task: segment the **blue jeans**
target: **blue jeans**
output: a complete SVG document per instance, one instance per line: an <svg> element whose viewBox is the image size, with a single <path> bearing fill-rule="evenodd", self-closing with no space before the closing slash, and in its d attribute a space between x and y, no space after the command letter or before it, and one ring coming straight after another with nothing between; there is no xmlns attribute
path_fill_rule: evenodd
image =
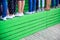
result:
<svg viewBox="0 0 60 40"><path fill-rule="evenodd" d="M7 8L8 8L7 4L7 0L0 0L0 16L1 14L3 18L6 16L7 12Z"/></svg>
<svg viewBox="0 0 60 40"><path fill-rule="evenodd" d="M58 6L59 2L59 0L52 0L51 4L52 3L51 7L52 6L53 8L54 6Z"/></svg>
<svg viewBox="0 0 60 40"><path fill-rule="evenodd" d="M59 0L59 4L60 4L60 0Z"/></svg>
<svg viewBox="0 0 60 40"><path fill-rule="evenodd" d="M29 0L28 4L29 2L29 12L35 11L36 9L36 0Z"/></svg>
<svg viewBox="0 0 60 40"><path fill-rule="evenodd" d="M56 6L58 6L59 2L59 0L56 0Z"/></svg>
<svg viewBox="0 0 60 40"><path fill-rule="evenodd" d="M53 0L51 0L51 7L54 7L55 5L55 1Z"/></svg>

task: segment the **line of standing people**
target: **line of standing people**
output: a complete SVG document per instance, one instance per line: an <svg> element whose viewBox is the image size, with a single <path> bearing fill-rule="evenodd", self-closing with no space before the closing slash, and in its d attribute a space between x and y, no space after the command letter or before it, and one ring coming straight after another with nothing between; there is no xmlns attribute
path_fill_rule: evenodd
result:
<svg viewBox="0 0 60 40"><path fill-rule="evenodd" d="M15 16L23 16L24 15L24 5L25 5L25 0L0 0L0 19L2 19L2 20L6 20L7 18L14 18ZM60 0L28 0L28 3L29 4L28 7L29 7L29 10L28 10L29 12L27 12L27 14L32 14L35 13L36 11L39 11L40 12L40 11L44 11L44 10L50 10L50 7L55 8L58 7L58 5L60 5ZM16 4L18 4L18 12L16 13ZM8 1L8 2L7 1ZM16 13L16 14L15 13Z"/></svg>
<svg viewBox="0 0 60 40"><path fill-rule="evenodd" d="M16 16L23 16L25 14L23 14L25 2L24 0L0 0L0 19L5 20L8 18L12 18ZM15 14L16 10L16 4L18 4L18 13ZM7 3L7 1L8 1L8 2Z"/></svg>
<svg viewBox="0 0 60 40"><path fill-rule="evenodd" d="M38 12L46 10L50 10L50 6L52 8L57 8L60 3L60 0L30 0L28 1L29 7L29 12L26 12L26 14L32 14L36 12L37 11Z"/></svg>

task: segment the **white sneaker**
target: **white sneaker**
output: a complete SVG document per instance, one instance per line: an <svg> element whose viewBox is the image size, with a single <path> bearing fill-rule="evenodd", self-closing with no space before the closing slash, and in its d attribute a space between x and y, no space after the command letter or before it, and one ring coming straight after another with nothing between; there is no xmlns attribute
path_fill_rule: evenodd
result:
<svg viewBox="0 0 60 40"><path fill-rule="evenodd" d="M12 16L13 17L15 17L14 13Z"/></svg>
<svg viewBox="0 0 60 40"><path fill-rule="evenodd" d="M24 16L24 14L22 13L19 13L15 14L15 16Z"/></svg>
<svg viewBox="0 0 60 40"><path fill-rule="evenodd" d="M41 9L38 9L37 12L41 12Z"/></svg>
<svg viewBox="0 0 60 40"><path fill-rule="evenodd" d="M36 11L31 12L34 14L35 12Z"/></svg>
<svg viewBox="0 0 60 40"><path fill-rule="evenodd" d="M4 18L0 18L3 20L7 20L5 16Z"/></svg>
<svg viewBox="0 0 60 40"><path fill-rule="evenodd" d="M5 17L9 19L13 18L13 16L6 15L8 16Z"/></svg>
<svg viewBox="0 0 60 40"><path fill-rule="evenodd" d="M42 11L44 11L44 8L42 8Z"/></svg>
<svg viewBox="0 0 60 40"><path fill-rule="evenodd" d="M33 12L26 12L26 14L33 14Z"/></svg>

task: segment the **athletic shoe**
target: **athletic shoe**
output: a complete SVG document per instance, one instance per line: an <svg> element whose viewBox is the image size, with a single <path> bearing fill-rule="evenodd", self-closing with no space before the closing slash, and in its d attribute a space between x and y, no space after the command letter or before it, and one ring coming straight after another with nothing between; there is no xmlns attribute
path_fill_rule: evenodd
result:
<svg viewBox="0 0 60 40"><path fill-rule="evenodd" d="M15 14L15 16L24 16L24 14L22 13L19 13Z"/></svg>
<svg viewBox="0 0 60 40"><path fill-rule="evenodd" d="M7 14L6 18L10 19L14 17L12 15L8 15Z"/></svg>
<svg viewBox="0 0 60 40"><path fill-rule="evenodd" d="M33 14L33 12L26 12L26 14Z"/></svg>
<svg viewBox="0 0 60 40"><path fill-rule="evenodd" d="M14 13L12 16L13 17L15 17Z"/></svg>
<svg viewBox="0 0 60 40"><path fill-rule="evenodd" d="M4 18L0 18L3 20L7 20L5 16Z"/></svg>
<svg viewBox="0 0 60 40"><path fill-rule="evenodd" d="M38 9L37 12L41 12L41 9Z"/></svg>
<svg viewBox="0 0 60 40"><path fill-rule="evenodd" d="M58 6L60 9L60 4Z"/></svg>
<svg viewBox="0 0 60 40"><path fill-rule="evenodd" d="M36 11L31 12L34 14L35 12Z"/></svg>
<svg viewBox="0 0 60 40"><path fill-rule="evenodd" d="M44 8L40 9L43 11L44 11Z"/></svg>

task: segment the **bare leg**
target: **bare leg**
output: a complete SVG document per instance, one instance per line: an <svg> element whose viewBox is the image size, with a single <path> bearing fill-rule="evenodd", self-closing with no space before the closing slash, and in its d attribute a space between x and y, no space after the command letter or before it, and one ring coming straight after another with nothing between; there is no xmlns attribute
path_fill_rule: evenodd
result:
<svg viewBox="0 0 60 40"><path fill-rule="evenodd" d="M18 12L21 13L22 13L21 9L21 5L22 5L21 1L18 1Z"/></svg>
<svg viewBox="0 0 60 40"><path fill-rule="evenodd" d="M21 7L21 11L23 14L24 10L25 1L20 2L22 3Z"/></svg>
<svg viewBox="0 0 60 40"><path fill-rule="evenodd" d="M24 6L25 2L24 0L18 0L18 14L17 12L16 16L23 16L24 14L23 15L24 10Z"/></svg>
<svg viewBox="0 0 60 40"><path fill-rule="evenodd" d="M44 9L49 10L50 8L51 0L46 0L46 8Z"/></svg>

